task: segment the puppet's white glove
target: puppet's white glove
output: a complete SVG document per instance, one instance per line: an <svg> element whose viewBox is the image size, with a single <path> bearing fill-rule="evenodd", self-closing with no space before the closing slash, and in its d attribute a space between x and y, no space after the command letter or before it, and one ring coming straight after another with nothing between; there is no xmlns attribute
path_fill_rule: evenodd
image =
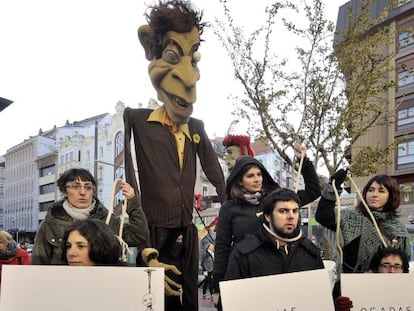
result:
<svg viewBox="0 0 414 311"><path fill-rule="evenodd" d="M153 248L145 248L142 252L142 258L145 264L146 264L150 267L159 267L164 268L165 272L170 271L177 275L181 275L181 271L179 271L175 265L166 264L158 261L159 251ZM181 294L180 290L175 290L171 288L171 285L181 290L181 285L172 280L165 274L164 284L165 294L168 296L180 296Z"/></svg>

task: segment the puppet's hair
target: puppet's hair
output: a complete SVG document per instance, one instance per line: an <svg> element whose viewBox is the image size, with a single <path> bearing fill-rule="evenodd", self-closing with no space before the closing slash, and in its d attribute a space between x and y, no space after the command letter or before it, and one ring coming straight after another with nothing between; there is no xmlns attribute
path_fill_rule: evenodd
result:
<svg viewBox="0 0 414 311"><path fill-rule="evenodd" d="M157 40L156 56L157 58L161 57L162 48L161 41L165 33L169 31L174 31L180 33L186 33L191 31L195 27L198 29L200 37L203 32L204 28L207 24L201 21L203 15L202 11L197 11L189 1L179 0L172 0L162 1L160 0L158 5L149 5L150 12L145 14L146 20L155 32Z"/></svg>
<svg viewBox="0 0 414 311"><path fill-rule="evenodd" d="M245 135L233 135L229 134L224 138L223 142L223 146L227 147L234 146L238 146L240 147L241 155L249 155L253 157L255 156L255 153L251 146L250 141L250 137Z"/></svg>

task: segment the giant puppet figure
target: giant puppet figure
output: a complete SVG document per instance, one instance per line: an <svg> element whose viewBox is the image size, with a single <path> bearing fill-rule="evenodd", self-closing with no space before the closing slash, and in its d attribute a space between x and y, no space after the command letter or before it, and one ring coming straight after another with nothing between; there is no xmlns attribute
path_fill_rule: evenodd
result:
<svg viewBox="0 0 414 311"><path fill-rule="evenodd" d="M198 290L197 286L199 255L197 230L192 221L193 213L194 190L196 179L196 156L200 159L201 165L206 176L215 187L220 200L223 201L225 196L225 183L223 173L202 121L191 117L196 99L196 83L200 76L197 64L200 59L199 47L201 34L205 25L201 21L202 13L195 10L190 3L180 0L168 0L149 7L149 12L146 16L148 24L140 26L138 30L138 37L145 51L145 56L150 63L148 69L151 81L163 105L155 110L126 108L124 113L125 135L125 160L127 181L137 189L130 147L132 135L134 140L142 204L149 224L150 234L149 248L144 250L142 258L150 267L155 257L161 263L170 264L177 237L183 234L183 246L180 253L179 268L183 272L178 281L182 286L182 310L194 311L198 310ZM181 310L169 303L175 297L166 297L166 310ZM170 290L167 284L165 293L178 294Z"/></svg>

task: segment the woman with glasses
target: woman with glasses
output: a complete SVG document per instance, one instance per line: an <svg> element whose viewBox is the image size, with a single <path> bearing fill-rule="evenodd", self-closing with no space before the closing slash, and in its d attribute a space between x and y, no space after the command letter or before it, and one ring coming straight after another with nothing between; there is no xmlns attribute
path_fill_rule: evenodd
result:
<svg viewBox="0 0 414 311"><path fill-rule="evenodd" d="M370 270L374 273L409 273L409 257L407 253L398 248L391 247L387 247L379 250L373 257L370 264Z"/></svg>
<svg viewBox="0 0 414 311"><path fill-rule="evenodd" d="M49 209L37 232L32 253L32 264L43 264L48 265L61 264L65 264L62 255L62 245L64 233L67 226L78 220L90 219L97 219L105 223L107 217L108 211L99 200L96 193L96 181L90 172L85 169L79 168L73 168L64 172L57 181L57 184L64 197L53 204ZM138 197L135 193L134 189L127 183L123 181L120 186L123 194L127 199L127 206L126 211L129 217L128 223L124 224L122 239L131 247L137 247L140 252L146 245L149 233L148 228L147 221ZM121 221L117 216L111 214L109 226L115 234L118 234Z"/></svg>
<svg viewBox="0 0 414 311"><path fill-rule="evenodd" d="M375 253L370 263L370 268L371 272L376 273L409 273L409 258L407 253L402 250L398 248L390 247L382 248ZM335 302L335 311L350 311L353 306L353 302L349 297L345 296L339 296Z"/></svg>

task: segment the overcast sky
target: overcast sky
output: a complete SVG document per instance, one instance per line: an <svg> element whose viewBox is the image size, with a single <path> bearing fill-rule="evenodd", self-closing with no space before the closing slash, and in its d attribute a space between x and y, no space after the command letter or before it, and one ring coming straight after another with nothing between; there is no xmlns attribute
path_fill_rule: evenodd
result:
<svg viewBox="0 0 414 311"><path fill-rule="evenodd" d="M152 2L143 0L0 0L0 95L15 102L0 113L0 155L5 154L7 149L38 133L39 129L48 130L55 126L63 126L67 120L74 122L103 113L115 113L115 105L119 100L131 107L137 107L139 103L146 105L149 99L156 96L147 72L148 63L136 34L137 28L144 23L145 3ZM232 119L232 106L227 97L240 93L240 86L234 82L228 57L211 30L207 29L203 35L204 41L200 47L201 57L200 66L201 78L197 86L197 96L193 116L203 120L210 136L224 136ZM264 7L269 0L252 1L229 0L237 24L255 29L262 24ZM204 12L204 20L212 22L215 16L220 16L221 9L218 0L193 0L194 4ZM327 18L336 22L338 8L347 0L325 0ZM277 38L281 44L277 48L284 52L286 38Z"/></svg>

